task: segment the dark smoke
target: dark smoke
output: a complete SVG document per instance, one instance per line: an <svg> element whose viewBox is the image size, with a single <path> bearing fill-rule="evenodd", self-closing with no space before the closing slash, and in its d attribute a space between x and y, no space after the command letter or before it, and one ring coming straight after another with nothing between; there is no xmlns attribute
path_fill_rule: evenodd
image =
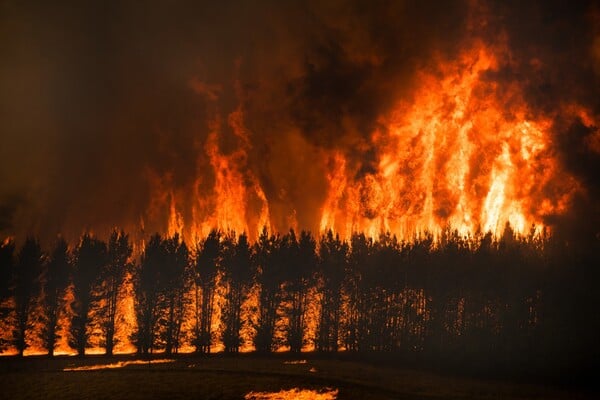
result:
<svg viewBox="0 0 600 400"><path fill-rule="evenodd" d="M593 115L600 115L600 75L598 46L600 42L600 8L591 1L570 2L566 1L532 2L489 2L489 24L508 33L509 45L514 57L509 68L499 73L506 75L499 79L518 80L524 88L527 102L536 112L554 117L554 141L560 162L567 172L582 184L582 190L576 194L569 211L566 215L553 217L546 221L567 237L581 241L591 240L597 242L600 238L600 148L589 146L593 135L599 135L600 126L586 127L578 117L564 112L566 104L580 104L588 108Z"/></svg>
<svg viewBox="0 0 600 400"><path fill-rule="evenodd" d="M223 131L220 146L224 153L233 152L240 144L227 123L227 116L241 105L251 143L247 164L266 192L277 228L285 230L286 218L295 209L299 225L316 231L326 185L322 149L338 149L348 157L358 177L372 173L375 154L367 138L376 129L386 129L377 122L400 97L409 100L417 69L429 68L432 58L453 59L465 41L478 35L493 43L505 31L515 60L490 80L524 82L529 103L542 114L553 115L564 103L579 102L599 114L600 64L593 59L592 45L600 36L592 1L571 2L381 1L270 1L221 2L175 1L45 3L5 1L0 4L0 119L0 234L21 236L32 231L47 239L59 231L76 236L86 228L102 233L118 224L132 230L144 218L146 231L163 230L166 215L148 216L155 177L177 188L190 187L198 174L203 176L201 193L209 194L214 180L204 149L210 119L220 119ZM556 145L565 167L587 187L581 198L598 220L598 153L586 145L585 138L594 133L573 118L557 124Z"/></svg>

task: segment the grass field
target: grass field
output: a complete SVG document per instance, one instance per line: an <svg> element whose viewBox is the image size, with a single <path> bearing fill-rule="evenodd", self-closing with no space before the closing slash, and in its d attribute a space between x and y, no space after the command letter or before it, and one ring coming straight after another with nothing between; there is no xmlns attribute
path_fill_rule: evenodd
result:
<svg viewBox="0 0 600 400"><path fill-rule="evenodd" d="M315 398L317 394L337 391L337 399L566 399L594 399L594 394L547 385L518 383L498 380L487 380L448 376L427 372L376 365L347 360L324 359L308 355L308 358L294 360L286 355L266 358L250 355L231 357L219 355L208 357L179 357L168 359L161 357L151 363L134 356L122 356L113 358L95 357L78 358L64 357L51 359L30 357L22 360L6 358L0 360L0 399L240 399L285 398ZM289 391L277 397L247 396L251 392L275 393ZM312 392L289 392L296 388Z"/></svg>

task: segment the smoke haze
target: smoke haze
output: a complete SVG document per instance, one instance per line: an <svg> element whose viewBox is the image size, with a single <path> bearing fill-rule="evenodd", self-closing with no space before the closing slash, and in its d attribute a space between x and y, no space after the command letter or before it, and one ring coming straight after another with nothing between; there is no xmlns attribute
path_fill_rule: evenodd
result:
<svg viewBox="0 0 600 400"><path fill-rule="evenodd" d="M360 181L375 174L381 161L374 131L385 137L390 128L386 121L400 103L411 104L424 74L440 75L439 64L457 59L464 48L478 39L493 46L505 42L511 58L501 60L499 69L486 72L480 79L496 84L503 98L511 98L508 89L517 81L530 111L553 121L549 132L552 152L561 169L560 179L574 179L575 194L564 214L548 212L543 223L598 233L599 214L600 135L596 118L600 113L600 10L591 2L574 2L398 1L264 1L210 2L182 1L41 3L4 0L0 4L0 133L0 234L20 237L33 232L45 240L60 232L75 238L86 228L103 235L116 225L133 232L167 232L174 202L184 225L212 213L224 203L215 193L221 170L223 182L243 182L248 229L259 225L267 207L271 226L282 232L293 226L318 232L337 154L345 160L346 179ZM507 102L506 118L512 118L511 102ZM562 193L545 193L558 198Z"/></svg>

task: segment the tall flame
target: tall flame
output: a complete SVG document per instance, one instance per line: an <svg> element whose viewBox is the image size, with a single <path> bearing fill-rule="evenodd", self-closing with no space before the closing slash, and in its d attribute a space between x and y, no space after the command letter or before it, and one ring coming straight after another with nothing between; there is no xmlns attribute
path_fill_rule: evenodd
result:
<svg viewBox="0 0 600 400"><path fill-rule="evenodd" d="M371 173L353 169L340 153L334 155L330 168L328 196L322 211L320 230L332 229L348 237L352 232L363 231L374 237L383 231L390 231L405 239L418 232L426 231L437 233L449 226L463 234L480 230L499 233L508 222L517 232L525 232L531 225L542 226L546 214L563 210L565 201L577 185L572 179L562 179L554 158L550 136L552 123L549 117L536 115L529 108L518 85L512 82L503 87L487 77L500 69L499 59L509 59L507 47L489 48L481 40L476 42L454 62L442 62L432 71L424 70L419 73L419 85L411 102L399 101L392 114L381 118L381 128L372 134L371 141L377 150L376 165Z"/></svg>
<svg viewBox="0 0 600 400"><path fill-rule="evenodd" d="M203 152L199 156L199 166L203 158L207 157L214 176L214 183L205 179L206 172L199 167L197 177L193 185L192 198L190 209L191 221L184 221L185 211L177 206L179 199L186 199L189 194L188 188L181 188L177 193L174 188L169 189L170 199L167 232L171 235L177 233L194 242L208 234L210 230L216 228L222 231L246 232L252 237L256 236L264 227L271 228L268 199L258 179L248 166L248 152L251 147L250 135L245 125L244 108L240 105L227 116L227 126L235 136L237 148L226 154L222 149L221 143L225 129L220 113L216 112L209 122L209 133L202 147ZM195 90L212 102L217 101L217 95L212 91L208 91L208 86L195 81L191 84ZM164 185L156 185L156 198L150 203L154 207L156 203L164 203ZM163 179L169 183L170 179Z"/></svg>
<svg viewBox="0 0 600 400"><path fill-rule="evenodd" d="M320 149L327 190L314 226L301 227L323 231L331 229L347 239L353 232L365 232L373 238L386 230L405 240L424 230L436 234L449 226L464 235L484 230L499 234L508 223L518 233L543 227L547 216L565 211L574 192L580 188L578 182L561 169L553 141L556 115L540 113L528 105L520 81L494 78L513 60L505 39L492 46L479 39L472 39L457 58L449 60L439 56L435 66L423 67L417 74L417 84L410 97L399 98L390 112L380 115L377 126L367 141L375 157L371 162L355 161L342 149ZM224 120L216 110L208 125L210 132L202 145L199 160L206 159L214 177L212 181L199 169L190 197L190 188L174 188L170 175L158 180L150 213L161 203L168 209L168 234L178 233L193 241L205 236L213 227L225 231L247 232L252 240L265 227L285 232L290 226L275 226L270 214L270 199L249 163L252 138L247 126L239 81L235 86L239 104ZM588 111L578 105L569 105L555 112L576 116L587 126L595 126L595 121ZM219 88L193 81L192 87L216 108ZM224 151L222 144L229 131L235 143L234 150ZM277 218L297 228L296 214Z"/></svg>

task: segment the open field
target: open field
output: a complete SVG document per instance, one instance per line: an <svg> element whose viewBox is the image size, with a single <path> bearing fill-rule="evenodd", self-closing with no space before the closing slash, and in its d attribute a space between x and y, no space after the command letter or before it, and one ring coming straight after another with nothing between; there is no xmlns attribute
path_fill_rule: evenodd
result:
<svg viewBox="0 0 600 400"><path fill-rule="evenodd" d="M209 357L182 356L171 358L159 357L151 362L133 356L76 358L72 357L11 359L0 359L0 398L5 399L196 399L242 399L250 392L277 392L297 388L315 391L301 398L314 398L316 393L337 390L337 399L578 399L594 398L593 394L539 384L530 384L447 376L428 372L373 365L346 360L323 359L311 356L295 359L285 355L266 358L250 355L231 357L218 355ZM297 392L293 395L272 398L299 398ZM252 397L260 399L268 397Z"/></svg>

